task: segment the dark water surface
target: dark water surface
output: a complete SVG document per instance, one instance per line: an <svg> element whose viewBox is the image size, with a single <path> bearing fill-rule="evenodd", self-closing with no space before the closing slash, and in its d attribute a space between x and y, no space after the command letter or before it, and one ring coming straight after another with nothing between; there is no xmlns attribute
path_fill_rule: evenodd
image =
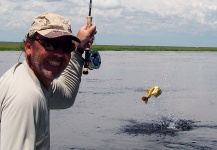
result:
<svg viewBox="0 0 217 150"><path fill-rule="evenodd" d="M93 150L97 149L114 150L124 150L128 149L133 150L160 149L164 150L171 149L216 149L217 147L217 81L217 52L100 52L102 59L101 69L89 71L89 75L83 75L81 86L74 105L70 108L65 110L51 110L51 150L68 150L72 149L81 150ZM16 62L19 56L20 52L0 52L0 64L1 62L0 75ZM140 98L146 94L146 90L155 85L160 86L163 92L158 98L150 98L147 105Z"/></svg>

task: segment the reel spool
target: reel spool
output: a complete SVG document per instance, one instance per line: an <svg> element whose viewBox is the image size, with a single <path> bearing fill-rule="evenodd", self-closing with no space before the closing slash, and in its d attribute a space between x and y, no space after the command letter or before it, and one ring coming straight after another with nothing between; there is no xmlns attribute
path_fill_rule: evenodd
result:
<svg viewBox="0 0 217 150"><path fill-rule="evenodd" d="M99 52L94 50L90 50L89 52L88 65L88 69L93 70L94 69L98 69L100 67L101 63L101 58Z"/></svg>

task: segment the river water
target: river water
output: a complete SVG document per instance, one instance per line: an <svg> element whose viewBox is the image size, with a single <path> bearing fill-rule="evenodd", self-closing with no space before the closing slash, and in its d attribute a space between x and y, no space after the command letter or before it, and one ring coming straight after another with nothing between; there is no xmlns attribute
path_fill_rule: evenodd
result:
<svg viewBox="0 0 217 150"><path fill-rule="evenodd" d="M113 52L100 52L102 60L102 66L97 70L89 71L89 75L83 75L78 95L74 104L71 108L64 110L51 110L51 150L68 150L72 149L81 150L94 150L98 149L113 150L126 150L159 149L163 150L172 149L217 149L217 104L216 100L217 96L217 52L117 52ZM20 52L0 52L0 76L15 63L18 61ZM146 105L140 98L146 94L146 90L155 85L159 85L163 92L158 98L151 97Z"/></svg>

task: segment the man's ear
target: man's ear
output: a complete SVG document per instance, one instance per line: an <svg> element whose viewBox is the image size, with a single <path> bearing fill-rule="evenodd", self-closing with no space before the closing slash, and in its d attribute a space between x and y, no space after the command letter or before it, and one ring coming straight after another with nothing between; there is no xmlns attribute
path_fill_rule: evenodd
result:
<svg viewBox="0 0 217 150"><path fill-rule="evenodd" d="M31 54L31 48L32 44L30 40L26 39L26 41L24 43L24 49L27 56L30 56Z"/></svg>

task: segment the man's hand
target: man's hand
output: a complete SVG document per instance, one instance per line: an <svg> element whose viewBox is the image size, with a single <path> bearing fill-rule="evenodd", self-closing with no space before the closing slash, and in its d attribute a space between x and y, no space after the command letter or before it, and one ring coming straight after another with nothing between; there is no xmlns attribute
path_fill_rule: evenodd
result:
<svg viewBox="0 0 217 150"><path fill-rule="evenodd" d="M88 29L86 24L85 26L81 27L77 35L77 36L81 41L81 43L77 43L77 45L76 46L83 49L90 48L90 47L92 44L94 40L94 35L98 32L96 31L96 27L97 26L93 25L90 27Z"/></svg>

